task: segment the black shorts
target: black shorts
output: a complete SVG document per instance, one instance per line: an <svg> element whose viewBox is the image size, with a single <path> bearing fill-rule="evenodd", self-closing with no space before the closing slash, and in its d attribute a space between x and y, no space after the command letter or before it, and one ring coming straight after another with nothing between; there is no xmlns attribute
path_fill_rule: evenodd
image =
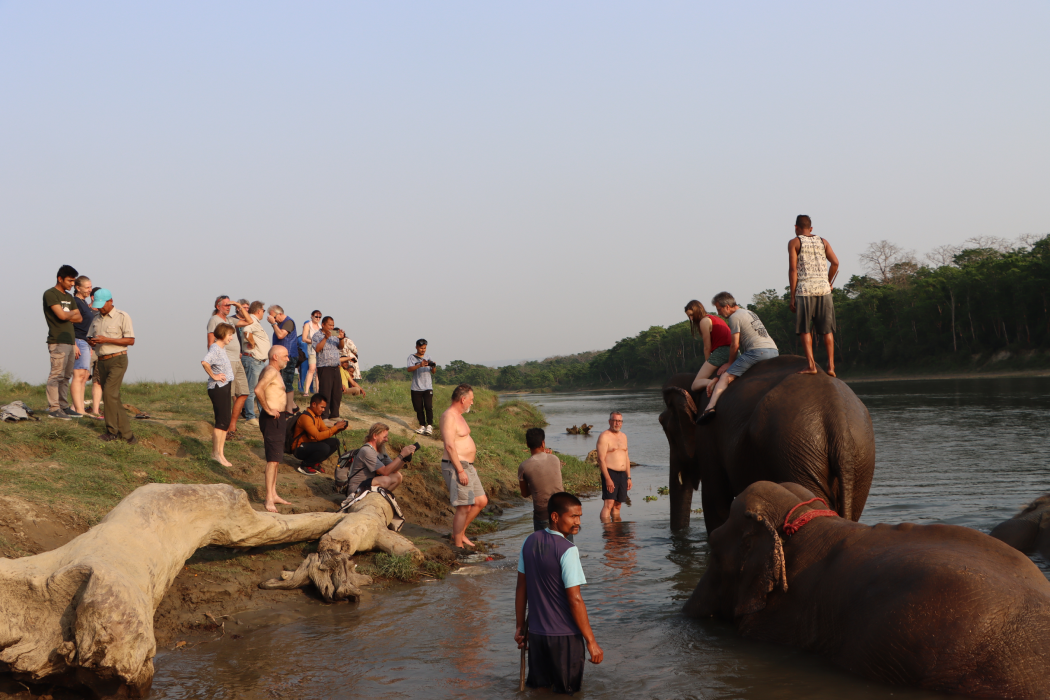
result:
<svg viewBox="0 0 1050 700"><path fill-rule="evenodd" d="M552 687L553 692L571 694L580 691L586 658L586 649L582 635L547 636L530 633L528 637L528 673L525 685L534 688Z"/></svg>
<svg viewBox="0 0 1050 700"><path fill-rule="evenodd" d="M264 440L265 458L267 462L283 462L285 440L287 429L287 422L292 414L282 411L276 419L267 412L261 411L259 418L259 424Z"/></svg>
<svg viewBox="0 0 1050 700"><path fill-rule="evenodd" d="M602 496L602 500L614 500L620 503L627 501L627 476L626 471L607 470L610 477L612 479L614 488L611 492L607 490L605 480L599 472L601 482Z"/></svg>
<svg viewBox="0 0 1050 700"><path fill-rule="evenodd" d="M229 429L232 416L232 381L224 386L208 389L208 394L213 405L214 421L214 428L225 431Z"/></svg>
<svg viewBox="0 0 1050 700"><path fill-rule="evenodd" d="M832 294L815 297L811 296L796 296L796 335L815 332L822 335L836 331L836 324Z"/></svg>

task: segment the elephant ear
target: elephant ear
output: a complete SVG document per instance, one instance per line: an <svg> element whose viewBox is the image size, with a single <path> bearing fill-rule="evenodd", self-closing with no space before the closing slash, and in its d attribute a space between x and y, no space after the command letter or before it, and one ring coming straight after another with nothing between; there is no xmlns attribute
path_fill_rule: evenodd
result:
<svg viewBox="0 0 1050 700"><path fill-rule="evenodd" d="M765 608L767 596L779 585L785 593L788 589L783 547L775 525L769 517L754 511L746 511L747 517L756 521L745 536L745 544L747 551L743 562L738 589L738 596L734 614L740 616L758 612Z"/></svg>
<svg viewBox="0 0 1050 700"><path fill-rule="evenodd" d="M663 392L663 397L669 412L669 420L676 421L680 439L687 455L690 459L695 456L695 445L694 440L695 420L698 410L695 402L690 392L682 387L664 387Z"/></svg>

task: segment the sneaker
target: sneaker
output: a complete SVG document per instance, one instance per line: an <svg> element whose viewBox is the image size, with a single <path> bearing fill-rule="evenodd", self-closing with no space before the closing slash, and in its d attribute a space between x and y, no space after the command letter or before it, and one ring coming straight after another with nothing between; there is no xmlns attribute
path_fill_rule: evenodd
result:
<svg viewBox="0 0 1050 700"><path fill-rule="evenodd" d="M83 414L77 412L71 408L65 408L67 409L62 409L64 413L68 416L73 419L77 419L83 417Z"/></svg>
<svg viewBox="0 0 1050 700"><path fill-rule="evenodd" d="M104 433L99 435L99 439L103 441L108 442L112 441L119 440L118 436L108 433Z"/></svg>
<svg viewBox="0 0 1050 700"><path fill-rule="evenodd" d="M62 420L71 420L71 416L67 415L65 412L60 409L53 411L49 412L48 415L51 418Z"/></svg>
<svg viewBox="0 0 1050 700"><path fill-rule="evenodd" d="M315 467L315 471L318 473L325 473L325 471L324 467L319 464Z"/></svg>
<svg viewBox="0 0 1050 700"><path fill-rule="evenodd" d="M427 427L421 425L419 428L414 431L417 434L422 435L426 434Z"/></svg>
<svg viewBox="0 0 1050 700"><path fill-rule="evenodd" d="M253 418L246 421L245 422L246 425L249 425L255 427L259 427L259 421L257 418Z"/></svg>
<svg viewBox="0 0 1050 700"><path fill-rule="evenodd" d="M425 429L425 433L424 434L428 436L432 436L433 434L433 428L431 425L427 425Z"/></svg>
<svg viewBox="0 0 1050 700"><path fill-rule="evenodd" d="M312 467L304 466L299 466L297 469L298 472L305 475L315 475L319 472Z"/></svg>
<svg viewBox="0 0 1050 700"><path fill-rule="evenodd" d="M127 444L132 445L134 445L138 443L137 437L133 435L130 438L126 439Z"/></svg>

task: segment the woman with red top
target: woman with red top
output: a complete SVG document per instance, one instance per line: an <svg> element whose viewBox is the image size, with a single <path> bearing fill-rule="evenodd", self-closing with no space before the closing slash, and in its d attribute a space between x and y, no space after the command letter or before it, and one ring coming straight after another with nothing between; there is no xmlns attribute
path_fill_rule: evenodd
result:
<svg viewBox="0 0 1050 700"><path fill-rule="evenodd" d="M705 360L691 386L693 391L705 389L710 382L714 381L713 374L724 365L728 365L731 336L728 325L721 317L707 314L705 307L697 300L692 300L685 306L685 312L690 321L691 331L694 338L699 335L703 338Z"/></svg>

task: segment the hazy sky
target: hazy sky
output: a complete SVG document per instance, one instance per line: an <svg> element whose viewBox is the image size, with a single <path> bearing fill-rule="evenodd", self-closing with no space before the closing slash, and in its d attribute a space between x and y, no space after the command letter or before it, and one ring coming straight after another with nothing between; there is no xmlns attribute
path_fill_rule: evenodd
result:
<svg viewBox="0 0 1050 700"><path fill-rule="evenodd" d="M130 357L129 379L206 379L200 365L212 300L220 293L281 304L300 324L315 306L334 317L361 349L363 364L402 363L422 335L439 364L456 359L492 364L604 348L651 325L679 322L686 301L729 290L744 302L760 290L787 285L786 246L796 213L808 213L842 258L841 283L859 271L858 252L883 237L920 252L972 236L1050 233L1050 105L1047 2L713 3L527 2L253 3L0 3L0 214L9 329L18 329L0 354L0 368L35 384L46 380L48 365L41 297L64 262L112 290L116 305L132 314L138 338Z"/></svg>

